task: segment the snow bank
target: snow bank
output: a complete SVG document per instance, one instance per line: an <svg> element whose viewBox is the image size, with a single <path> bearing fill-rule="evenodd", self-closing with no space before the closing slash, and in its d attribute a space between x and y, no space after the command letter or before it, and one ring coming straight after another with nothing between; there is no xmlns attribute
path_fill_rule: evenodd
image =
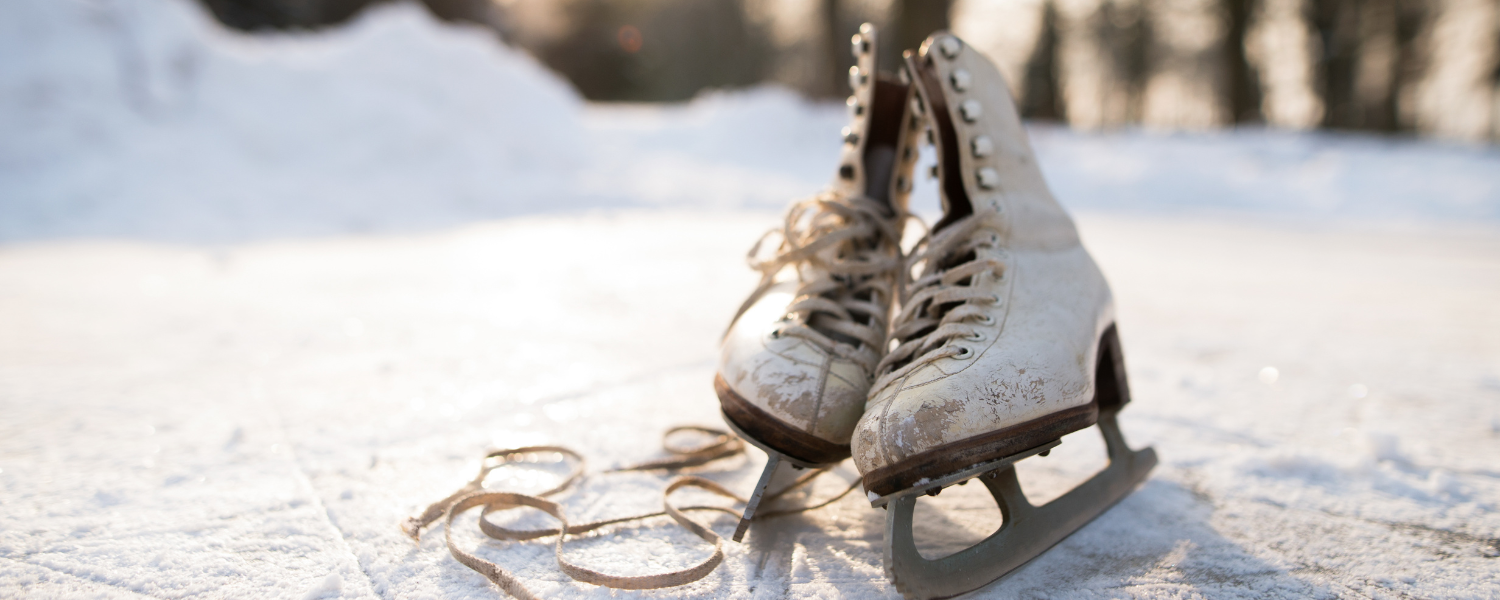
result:
<svg viewBox="0 0 1500 600"><path fill-rule="evenodd" d="M1500 220L1500 151L1493 147L1465 146L1433 141L1331 133L1298 133L1254 128L1210 133L1168 134L1132 131L1104 134L1084 134L1053 127L1031 129L1039 160L1055 192L1073 208L1174 213L1275 215L1317 220L1364 221Z"/></svg>
<svg viewBox="0 0 1500 600"><path fill-rule="evenodd" d="M0 54L13 58L0 63L0 222L0 239L101 234L230 239L269 234L291 235L380 228L389 223L442 223L551 206L557 182L580 170L579 100L566 83L524 54L501 45L485 30L439 24L415 3L375 7L345 28L319 33L248 37L222 29L195 5L179 0L96 2L36 0L0 4Z"/></svg>

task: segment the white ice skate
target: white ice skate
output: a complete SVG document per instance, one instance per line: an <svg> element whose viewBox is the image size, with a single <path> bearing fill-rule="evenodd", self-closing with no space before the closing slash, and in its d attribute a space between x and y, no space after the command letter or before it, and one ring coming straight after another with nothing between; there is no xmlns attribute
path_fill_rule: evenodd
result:
<svg viewBox="0 0 1500 600"><path fill-rule="evenodd" d="M912 100L910 86L878 74L875 61L876 30L867 24L852 40L858 65L851 69L851 123L844 131L842 162L831 190L790 208L773 257L760 259L761 242L751 251L750 264L763 273L762 282L741 308L724 337L715 386L727 424L745 439L769 453L769 460L733 538L740 541L771 486L782 487L796 469L830 466L848 457L851 434L860 416L884 348L889 313L903 260L899 245L916 151L914 144L923 123L908 113Z"/></svg>
<svg viewBox="0 0 1500 600"><path fill-rule="evenodd" d="M873 504L888 508L886 568L897 588L910 598L942 598L970 591L1006 575L1071 534L1130 492L1157 462L1153 450L1130 451L1120 433L1114 415L1129 399L1109 286L1080 242L1073 222L1051 195L1038 168L1006 83L994 65L953 36L941 33L926 40L918 54L906 53L907 65L936 134L944 215L910 257L915 279L907 289L890 336L900 344L882 360L870 398L852 439L853 455ZM981 543L943 559L927 560L917 553L911 532L915 499L978 476L998 502L1005 523ZM1063 435L1098 423L1106 442L1110 465L1087 482L1044 506L1031 506L1020 489L1012 466L1021 459L1048 452Z"/></svg>

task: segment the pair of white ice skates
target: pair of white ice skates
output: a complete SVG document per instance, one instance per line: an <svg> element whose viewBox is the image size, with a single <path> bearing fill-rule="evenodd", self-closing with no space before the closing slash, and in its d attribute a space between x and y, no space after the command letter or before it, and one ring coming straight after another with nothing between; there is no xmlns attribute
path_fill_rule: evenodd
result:
<svg viewBox="0 0 1500 600"><path fill-rule="evenodd" d="M908 51L899 81L875 70L876 31L867 24L853 40L857 64L851 71L851 123L844 133L843 159L831 191L792 207L773 257L760 260L759 243L751 261L765 276L726 332L715 386L728 424L771 456L734 538L741 539L769 485L790 469L826 466L852 456L872 505L888 508L886 568L897 588L910 598L948 597L978 588L1011 572L1087 523L1131 490L1157 462L1151 449L1135 452L1125 445L1114 416L1129 400L1109 286L1080 242L1076 228L1044 183L1007 86L994 64L950 34L935 34L915 53ZM934 561L919 556L911 533L916 497L978 477L996 498L1005 522L993 535L965 551ZM1098 424L1104 437L1111 464L1092 479L1044 506L1032 506L1021 492L1012 467L1017 460L1047 453L1063 435ZM917 151L923 133L936 148L943 215L909 256L903 256L900 242Z"/></svg>

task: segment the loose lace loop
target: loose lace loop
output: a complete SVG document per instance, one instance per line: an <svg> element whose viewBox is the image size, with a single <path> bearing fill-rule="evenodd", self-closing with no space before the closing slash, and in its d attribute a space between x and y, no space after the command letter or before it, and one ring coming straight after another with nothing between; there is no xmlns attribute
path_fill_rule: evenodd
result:
<svg viewBox="0 0 1500 600"><path fill-rule="evenodd" d="M647 462L631 466L613 469L605 472L621 472L666 469L677 469L700 466L720 459L742 454L745 448L744 442L729 432L702 426L677 426L669 429L663 436L663 449L674 456L670 458ZM674 435L683 432L695 432L712 436L710 440L698 446L675 446L670 443Z"/></svg>
<svg viewBox="0 0 1500 600"><path fill-rule="evenodd" d="M890 205L864 197L845 197L829 192L793 205L779 230L773 229L762 236L746 255L748 264L763 275L758 286L736 312L736 321L777 282L777 276L790 266L800 284L787 310L792 321L778 330L780 335L802 338L828 352L852 360L872 373L880 359L879 349L884 342L892 284L904 264L899 243L901 230L909 214L892 214ZM773 235L780 238L772 257L760 259L764 246Z"/></svg>
<svg viewBox="0 0 1500 600"><path fill-rule="evenodd" d="M449 509L463 498L477 492L484 491L483 483L492 470L513 462L511 457L524 457L542 454L559 454L571 462L573 466L568 475L558 486L534 495L540 497L547 497L563 491L581 479L584 473L585 461L581 455L567 448L558 446L530 446L518 448L490 450L483 457L479 471L475 478L447 497L431 505L422 514L407 519L401 526L402 531L415 541L419 540L421 530L444 516ZM493 459L501 459L497 463Z"/></svg>
<svg viewBox="0 0 1500 600"><path fill-rule="evenodd" d="M712 480L694 476L680 476L671 480L663 492L663 511L571 525L561 505L545 498L565 490L583 478L585 461L580 454L561 446L534 446L486 452L477 476L458 491L427 508L423 513L404 522L401 530L418 542L423 529L442 519L446 546L456 560L481 574L511 596L524 600L536 598L518 579L497 565L457 546L452 537L452 522L457 516L480 506L479 529L488 537L499 540L521 541L556 536L555 553L559 569L575 580L616 589L653 589L683 585L704 578L723 562L722 538L707 526L686 516L690 512L720 512L739 518L740 512L723 506L703 505L680 507L671 504L671 494L689 486L743 504L745 500ZM568 562L562 548L568 535L576 535L614 525L665 516L714 547L712 555L692 566L672 572L638 576L610 575ZM729 432L703 426L680 426L669 429L663 436L663 447L672 457L614 469L606 473L695 467L745 453L745 443ZM545 454L557 455L573 466L562 483L536 495L484 490L483 483L490 472L501 466ZM491 513L523 507L539 509L559 521L556 528L521 530L505 528L488 520ZM757 520L799 513L824 507L848 495L859 483L858 479L837 495L816 504L759 514ZM811 470L783 489L767 497L769 502L803 487L830 469ZM711 436L706 442L696 445L673 445L672 438L688 431Z"/></svg>

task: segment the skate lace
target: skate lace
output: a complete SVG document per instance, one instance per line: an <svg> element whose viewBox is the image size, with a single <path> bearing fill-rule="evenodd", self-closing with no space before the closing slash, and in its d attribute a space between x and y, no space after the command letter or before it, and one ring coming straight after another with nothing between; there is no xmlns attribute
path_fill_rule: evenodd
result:
<svg viewBox="0 0 1500 600"><path fill-rule="evenodd" d="M999 298L972 285L977 275L987 272L1002 277L1006 267L1002 260L978 257L977 249L995 247L998 238L973 235L983 223L974 216L968 216L924 237L914 248L903 271L907 275L920 266L922 274L904 288L900 311L892 324L890 338L899 342L880 362L876 369L878 378L872 389L872 395L921 366L945 357L964 355L972 350L951 344L954 339L976 339L981 333L979 324L989 324L984 306L999 302Z"/></svg>
<svg viewBox="0 0 1500 600"><path fill-rule="evenodd" d="M903 264L899 243L902 226L910 215L903 213L891 218L889 205L864 197L842 197L830 192L798 203L788 211L783 227L766 232L746 256L751 267L763 274L760 284L736 313L735 321L777 282L777 275L791 266L800 282L788 310L787 321L772 334L801 338L829 353L851 360L873 374L884 342L892 280ZM767 259L758 258L765 244L774 234L781 239L773 256Z"/></svg>
<svg viewBox="0 0 1500 600"><path fill-rule="evenodd" d="M481 532L494 539L520 541L557 536L554 550L559 568L574 580L617 589L654 589L682 585L696 581L711 573L723 560L722 538L709 527L686 516L690 512L722 512L739 519L740 513L728 507L711 505L675 506L670 499L676 491L691 487L741 503L745 500L717 483L697 476L678 476L671 480L662 493L663 511L570 525L561 503L546 499L574 486L585 477L585 460L579 453L562 446L534 446L486 452L477 476L456 492L429 506L422 514L407 519L400 528L417 543L424 529L441 520L444 525L445 542L453 558L484 576L509 595L524 600L537 598L519 580L496 564L458 547L452 535L455 517L474 508L483 507L478 521ZM691 567L664 573L634 576L608 574L574 564L564 557L563 548L566 537L620 524L666 516L714 547L713 555ZM673 470L700 466L745 453L745 442L723 430L697 426L682 426L669 429L663 437L663 447L672 457L605 471L610 472ZM483 485L490 472L508 463L540 461L541 456L558 456L572 465L568 475L557 486L534 495L488 490ZM491 513L522 507L536 508L554 517L560 526L546 529L520 530L501 527L487 518ZM760 520L815 510L843 498L859 485L858 479L841 493L818 503L796 508L758 513L754 518ZM814 469L765 499L769 502L805 486L830 469ZM707 442L696 446L677 446L670 443L673 436L682 432L695 432L711 436Z"/></svg>

